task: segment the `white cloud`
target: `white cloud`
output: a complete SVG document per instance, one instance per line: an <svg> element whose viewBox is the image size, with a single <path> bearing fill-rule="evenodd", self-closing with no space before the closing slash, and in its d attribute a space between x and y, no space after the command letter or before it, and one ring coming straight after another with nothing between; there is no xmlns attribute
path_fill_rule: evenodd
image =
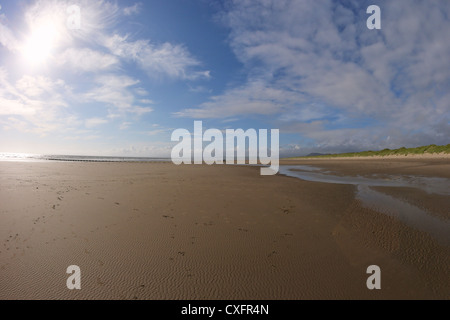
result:
<svg viewBox="0 0 450 320"><path fill-rule="evenodd" d="M64 140L77 141L87 141L94 140L102 138L100 135L88 135L86 136L68 136L64 137Z"/></svg>
<svg viewBox="0 0 450 320"><path fill-rule="evenodd" d="M137 143L126 146L119 148L114 148L105 153L117 156L128 156L147 157L151 156L152 157L157 157L170 158L170 154L174 143L167 144L167 142L163 141L157 141L150 144L146 143Z"/></svg>
<svg viewBox="0 0 450 320"><path fill-rule="evenodd" d="M142 3L124 6L115 1L61 0L38 0L32 3L23 5L23 23L10 23L3 12L0 16L0 45L11 58L18 59L24 58L18 55L33 32L44 26L52 30L51 67L49 60L30 69L22 68L23 75L11 82L5 68L0 68L0 115L5 129L8 117L15 120L7 128L44 134L61 130L75 130L86 127L92 127L121 118L126 119L127 114L131 114L134 120L153 111L154 101L150 99L148 90L138 86L141 81L122 66L132 61L152 78L164 77L186 80L209 78L209 71L200 69L201 63L193 57L185 46L171 43L154 44L149 39L131 39L115 35L116 26L142 10ZM80 6L81 12L81 29L72 29L67 26L69 15L67 8L72 5ZM87 105L95 105L106 112L105 117L84 119L83 108ZM51 68L56 72L63 71L60 76L68 82L52 76L47 71ZM65 71L76 73L77 79L73 78ZM127 123L123 122L122 128L127 127Z"/></svg>
<svg viewBox="0 0 450 320"><path fill-rule="evenodd" d="M139 102L143 104L154 104L154 102L152 100L148 99L140 99Z"/></svg>
<svg viewBox="0 0 450 320"><path fill-rule="evenodd" d="M73 103L73 99L75 95L71 92L71 88L61 79L53 80L47 77L41 76L24 75L13 84L9 83L8 76L4 69L0 69L0 117L0 122L4 130L13 130L34 135L45 136L49 134L61 133L68 134L74 133L78 128L84 125L84 121L80 120L78 115L68 107Z"/></svg>
<svg viewBox="0 0 450 320"><path fill-rule="evenodd" d="M154 130L151 130L144 133L151 136L157 135L162 133L166 133L168 131L165 129L158 129Z"/></svg>
<svg viewBox="0 0 450 320"><path fill-rule="evenodd" d="M203 78L209 78L209 71L194 69L200 65L199 61L194 58L184 46L165 43L157 45L152 43L147 39L142 39L134 41L127 41L128 36L123 37L113 34L112 31L124 17L139 13L142 7L142 3L136 3L132 6L122 7L115 1L97 1L79 0L75 2L68 0L59 1L53 0L39 0L26 8L26 22L29 30L34 30L44 24L50 24L55 32L55 42L59 47L70 46L66 51L56 53L56 62L61 65L66 64L73 69L80 71L96 71L110 68L119 64L118 58L135 61L139 67L143 68L152 78L162 76L172 78L189 80ZM10 29L0 21L0 43L12 50L20 46ZM71 5L77 5L81 10L81 27L77 29L71 29L67 27L68 18L67 8ZM112 52L116 57L87 48L76 48L79 44L101 46Z"/></svg>
<svg viewBox="0 0 450 320"><path fill-rule="evenodd" d="M90 118L85 121L85 125L87 128L91 128L108 123L108 121L107 119L97 118Z"/></svg>
<svg viewBox="0 0 450 320"><path fill-rule="evenodd" d="M275 88L262 81L248 82L245 86L232 89L222 95L212 97L209 101L204 103L197 108L183 110L174 114L179 117L204 118L211 118L232 117L238 115L258 114L263 115L271 115L289 110L294 105L303 101L302 93Z"/></svg>
<svg viewBox="0 0 450 320"><path fill-rule="evenodd" d="M125 7L123 10L124 15L129 16L140 13L140 12L142 8L142 3L135 3L133 6Z"/></svg>
<svg viewBox="0 0 450 320"><path fill-rule="evenodd" d="M145 96L149 95L149 92L143 88L137 88L133 91L137 94L141 96Z"/></svg>
<svg viewBox="0 0 450 320"><path fill-rule="evenodd" d="M29 128L29 123L26 121L13 117L9 117L4 121L0 120L3 125L3 129L8 131L12 129L22 132L26 132Z"/></svg>
<svg viewBox="0 0 450 320"><path fill-rule="evenodd" d="M114 106L120 110L125 111L132 109L134 105L135 97L130 87L131 87L139 83L140 81L124 75L109 74L96 77L94 81L97 85L95 88L84 94L84 98L88 101L95 101Z"/></svg>
<svg viewBox="0 0 450 320"><path fill-rule="evenodd" d="M246 1L230 0L220 17L230 30L229 43L238 60L243 64L248 77L241 85L231 86L196 106L187 106L174 114L179 117L216 118L233 121L258 114L271 120L285 132L296 133L325 150L340 145L346 148L356 148L365 145L393 146L400 144L448 143L450 116L450 70L447 66L450 53L449 29L450 1L423 2L393 1L383 3L383 28L379 31L369 31L365 26L366 14L362 2L282 0ZM141 2L125 7L115 1L61 0L39 0L22 7L26 10L24 24L9 22L4 14L0 15L0 48L5 54L4 65L15 59L31 32L41 24L49 24L56 29L52 60L39 67L48 67L52 64L81 76L78 81L70 82L71 73L52 76L41 68L42 74L26 69L8 75L5 68L0 68L0 120L4 129L40 134L98 126L106 121L122 123L121 128L128 127L127 115L134 119L156 109L149 91L134 72L124 66L139 67L152 79L165 78L183 80L210 79L210 73L185 45L170 43L156 43L151 40L118 35L116 31L120 23L141 11ZM73 4L79 5L82 11L82 28L78 30L67 29L67 7ZM108 114L101 118L82 119L78 113L89 103L103 110ZM191 92L209 92L204 86L191 87Z"/></svg>
<svg viewBox="0 0 450 320"><path fill-rule="evenodd" d="M189 91L195 93L211 93L212 91L212 90L207 88L204 86L194 86L196 87L187 86L189 87Z"/></svg>
<svg viewBox="0 0 450 320"><path fill-rule="evenodd" d="M4 55L0 68L0 125L2 130L8 130L11 134L15 131L28 134L31 140L34 136L51 134L55 139L92 140L102 136L107 139L102 133L102 126L108 123L115 124L121 131L139 123L137 118L150 114L156 107L149 91L141 82L142 70L151 78L165 78L183 80L208 79L211 75L184 45L168 43L154 43L149 39L121 37L114 34L128 21L132 22L133 16L140 13L143 5L139 2L124 5L118 1L98 0L37 0L17 7L18 11L15 16L9 16L10 12L0 11L0 49ZM46 39L51 47L45 61L33 65L24 63L24 49L36 30L44 26L46 30L51 30L52 39ZM67 26L68 18L67 8L72 5L77 5L81 10L81 29L72 29ZM87 108L98 108L93 114ZM27 55L33 55L33 50L28 50Z"/></svg>
<svg viewBox="0 0 450 320"><path fill-rule="evenodd" d="M112 69L118 66L120 62L118 58L112 55L103 53L87 48L78 49L76 48L69 48L62 53L56 57L56 63L61 66L68 67L73 70L80 73L83 72L90 72L107 71Z"/></svg>
<svg viewBox="0 0 450 320"><path fill-rule="evenodd" d="M121 117L126 113L130 113L139 116L152 112L154 108L141 106L138 104L153 104L153 101L146 99L140 99L135 96L135 91L134 86L140 83L140 81L124 75L109 74L96 77L93 81L97 84L93 89L83 95L82 99L86 102L94 101L114 107L116 109L110 111L108 118L112 119Z"/></svg>
<svg viewBox="0 0 450 320"><path fill-rule="evenodd" d="M119 127L120 130L125 130L129 128L132 123L133 122L123 122Z"/></svg>
<svg viewBox="0 0 450 320"><path fill-rule="evenodd" d="M31 116L35 114L36 113L35 109L22 103L21 101L13 100L6 99L2 97L0 97L0 115L24 115Z"/></svg>
<svg viewBox="0 0 450 320"><path fill-rule="evenodd" d="M52 80L46 77L26 75L16 81L15 85L11 84L8 80L6 72L0 70L0 115L7 116L11 116L7 119L16 119L15 123L20 120L22 124L28 122L28 127L13 125L15 129L25 132L31 132L44 135L52 131L63 128L67 121L73 121L73 117L67 114L65 110L68 104L64 97L64 93L70 96L70 88L61 80ZM3 121L3 123L9 123L9 121ZM16 117L21 115L22 119Z"/></svg>
<svg viewBox="0 0 450 320"><path fill-rule="evenodd" d="M7 48L9 50L13 52L17 51L19 45L17 40L13 33L7 26L3 25L2 21L1 20L3 19L0 19L0 44Z"/></svg>
<svg viewBox="0 0 450 320"><path fill-rule="evenodd" d="M41 97L45 95L51 95L61 97L60 93L59 95L60 90L69 90L64 81L60 79L54 81L48 77L40 76L35 76L25 75L16 82L15 89L20 93L29 97ZM64 102L61 102L62 105L68 105Z"/></svg>
<svg viewBox="0 0 450 320"><path fill-rule="evenodd" d="M157 136L163 134L167 134L171 133L174 129L174 128L165 127L159 124L153 124L151 125L152 129L150 130L149 130L141 132L143 134L149 136Z"/></svg>
<svg viewBox="0 0 450 320"><path fill-rule="evenodd" d="M149 107L143 107L135 106L137 107L133 107L129 112L137 114L139 116L143 115L144 114L149 113L153 111L153 109Z"/></svg>
<svg viewBox="0 0 450 320"><path fill-rule="evenodd" d="M364 4L357 2L340 3L333 1L236 1L229 2L229 10L222 13L219 18L231 29L230 44L237 58L244 64L249 76L247 82L240 86L229 89L194 108L189 108L176 113L177 116L200 118L245 117L251 114L274 115L282 130L300 133L304 136L314 140L317 145L365 146L386 144L384 132L391 132L390 144L417 143L448 143L450 116L450 69L445 67L450 53L450 43L447 31L450 27L450 1L424 2L394 1L383 3L383 27L380 31L368 30L365 25L366 18ZM341 119L347 120L346 129L333 129ZM307 122L299 127L298 121ZM272 95L265 92L270 88ZM313 124L320 120L321 125ZM332 120L337 113L338 119Z"/></svg>
<svg viewBox="0 0 450 320"><path fill-rule="evenodd" d="M81 28L76 30L70 30L71 35L75 38L92 44L97 45L106 32L117 26L120 17L123 11L117 2L101 0L97 1L87 0L77 0L76 4L80 7L82 13ZM70 5L74 4L74 2L70 0L66 0L64 4L65 9Z"/></svg>
<svg viewBox="0 0 450 320"><path fill-rule="evenodd" d="M116 34L113 36L104 38L103 44L114 54L124 59L134 61L143 69L144 69L151 78L157 78L163 76L175 79L185 79L192 80L200 78L210 78L209 71L197 71L192 69L201 65L188 51L183 45L174 45L167 42L159 45L151 44L149 40L128 41L128 36L121 36Z"/></svg>

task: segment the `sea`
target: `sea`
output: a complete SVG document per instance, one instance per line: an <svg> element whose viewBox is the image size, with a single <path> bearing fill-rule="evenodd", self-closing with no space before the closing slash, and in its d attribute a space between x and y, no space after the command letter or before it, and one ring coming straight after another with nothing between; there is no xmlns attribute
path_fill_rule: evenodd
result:
<svg viewBox="0 0 450 320"><path fill-rule="evenodd" d="M0 153L0 161L14 161L31 162L54 161L67 161L90 162L160 162L171 161L171 158L149 157L129 157L107 156L94 156L72 155L63 155L41 154L15 153Z"/></svg>

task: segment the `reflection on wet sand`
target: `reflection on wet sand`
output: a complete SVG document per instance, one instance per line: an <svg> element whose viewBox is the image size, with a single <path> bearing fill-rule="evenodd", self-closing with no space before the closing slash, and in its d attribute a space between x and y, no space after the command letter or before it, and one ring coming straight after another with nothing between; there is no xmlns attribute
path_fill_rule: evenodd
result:
<svg viewBox="0 0 450 320"><path fill-rule="evenodd" d="M446 195L450 195L450 180L445 178L413 176L388 175L354 176L341 176L329 171L324 171L317 167L301 165L292 165L290 166L280 166L280 174L309 181L340 184L349 184L356 185L356 199L360 200L363 205L367 207L391 216L414 228L426 232L445 245L450 245L450 221L433 216L424 210L404 201L374 190L370 187L411 187L420 189L430 194Z"/></svg>

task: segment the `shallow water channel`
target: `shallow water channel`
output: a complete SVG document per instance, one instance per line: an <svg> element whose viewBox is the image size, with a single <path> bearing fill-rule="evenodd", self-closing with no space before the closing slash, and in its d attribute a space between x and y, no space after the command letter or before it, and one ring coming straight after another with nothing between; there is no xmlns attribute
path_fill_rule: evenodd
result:
<svg viewBox="0 0 450 320"><path fill-rule="evenodd" d="M437 217L432 215L426 211L407 202L377 191L372 189L372 187L411 187L420 189L430 194L436 194L446 196L450 196L450 179L433 177L427 177L407 175L384 175L358 176L343 176L317 167L301 165L291 165L287 166L280 166L279 173L288 176L297 178L308 181L338 184L350 184L356 186L356 198L366 207L388 215L393 217L412 227L428 233L444 245L450 246L450 220Z"/></svg>

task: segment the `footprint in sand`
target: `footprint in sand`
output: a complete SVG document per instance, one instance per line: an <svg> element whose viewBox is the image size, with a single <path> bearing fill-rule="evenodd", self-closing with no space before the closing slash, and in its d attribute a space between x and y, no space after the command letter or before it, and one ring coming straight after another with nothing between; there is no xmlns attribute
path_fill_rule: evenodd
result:
<svg viewBox="0 0 450 320"><path fill-rule="evenodd" d="M268 257L272 257L274 255L278 253L276 251L272 251L272 252L268 254Z"/></svg>

